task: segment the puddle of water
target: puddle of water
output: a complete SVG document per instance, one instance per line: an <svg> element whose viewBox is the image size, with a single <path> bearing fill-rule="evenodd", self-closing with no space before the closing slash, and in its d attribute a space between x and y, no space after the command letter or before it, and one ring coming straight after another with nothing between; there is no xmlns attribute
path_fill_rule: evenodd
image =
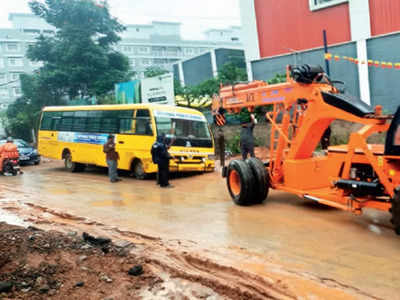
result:
<svg viewBox="0 0 400 300"><path fill-rule="evenodd" d="M127 206L128 205L125 201L121 200L104 200L106 201L93 202L90 204L94 207L106 207L110 206L117 207Z"/></svg>
<svg viewBox="0 0 400 300"><path fill-rule="evenodd" d="M8 212L4 210L0 209L0 222L5 222L12 225L24 226L24 227L28 226L28 223L24 222L22 219L15 215L11 214Z"/></svg>

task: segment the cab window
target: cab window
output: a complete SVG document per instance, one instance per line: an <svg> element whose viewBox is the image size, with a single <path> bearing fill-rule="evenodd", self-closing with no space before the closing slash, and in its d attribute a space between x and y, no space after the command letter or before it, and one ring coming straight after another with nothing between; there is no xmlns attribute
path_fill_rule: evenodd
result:
<svg viewBox="0 0 400 300"><path fill-rule="evenodd" d="M135 134L138 135L144 135L151 136L153 135L153 131L151 122L150 113L148 109L138 109L136 113L135 124Z"/></svg>

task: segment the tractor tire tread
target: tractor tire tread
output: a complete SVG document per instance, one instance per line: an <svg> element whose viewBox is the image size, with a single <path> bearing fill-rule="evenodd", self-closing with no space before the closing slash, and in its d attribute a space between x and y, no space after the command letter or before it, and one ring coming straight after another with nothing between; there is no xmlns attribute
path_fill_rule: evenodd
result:
<svg viewBox="0 0 400 300"><path fill-rule="evenodd" d="M240 160L234 160L230 162L228 167L227 178L227 183L229 192L235 204L242 206L248 206L253 204L254 190L254 183L255 181L253 173L248 165L244 161ZM234 194L231 189L229 179L229 175L232 170L235 170L239 175L241 183L241 189L239 194L237 195Z"/></svg>
<svg viewBox="0 0 400 300"><path fill-rule="evenodd" d="M269 190L269 177L264 164L260 159L256 158L247 158L246 161L253 173L255 179L255 183L254 188L255 194L253 199L253 203L256 204L261 204L267 198Z"/></svg>

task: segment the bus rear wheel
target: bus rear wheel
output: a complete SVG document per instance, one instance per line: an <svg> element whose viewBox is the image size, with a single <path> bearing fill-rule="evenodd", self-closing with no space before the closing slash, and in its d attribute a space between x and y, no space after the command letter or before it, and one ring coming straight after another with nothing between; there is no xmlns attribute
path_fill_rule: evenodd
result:
<svg viewBox="0 0 400 300"><path fill-rule="evenodd" d="M227 184L229 192L235 204L242 206L247 206L253 204L254 188L255 179L252 171L248 164L241 160L234 160L229 163L227 174Z"/></svg>
<svg viewBox="0 0 400 300"><path fill-rule="evenodd" d="M71 172L80 172L84 170L85 166L84 164L77 163L72 161L72 158L70 153L69 152L65 154L64 159L64 165L67 170Z"/></svg>

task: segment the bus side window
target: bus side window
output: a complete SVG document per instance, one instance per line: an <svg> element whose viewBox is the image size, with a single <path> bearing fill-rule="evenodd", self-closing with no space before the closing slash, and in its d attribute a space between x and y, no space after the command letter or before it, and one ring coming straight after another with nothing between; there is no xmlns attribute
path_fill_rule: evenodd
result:
<svg viewBox="0 0 400 300"><path fill-rule="evenodd" d="M51 130L51 123L52 121L51 112L43 112L43 116L42 117L40 129L43 130Z"/></svg>
<svg viewBox="0 0 400 300"><path fill-rule="evenodd" d="M140 135L153 135L153 131L151 125L151 119L149 118L136 118L136 129L135 134Z"/></svg>
<svg viewBox="0 0 400 300"><path fill-rule="evenodd" d="M119 119L120 123L119 125L120 131L120 133L127 133L131 134L134 133L134 123L132 118L121 118L123 119Z"/></svg>
<svg viewBox="0 0 400 300"><path fill-rule="evenodd" d="M88 132L101 133L102 129L102 111L98 110L94 111L90 111L88 112L87 129Z"/></svg>
<svg viewBox="0 0 400 300"><path fill-rule="evenodd" d="M118 119L116 118L103 118L102 121L102 132L105 132L110 134L113 133L118 133Z"/></svg>
<svg viewBox="0 0 400 300"><path fill-rule="evenodd" d="M71 131L73 122L73 117L62 117L61 122L60 122L58 130L61 131Z"/></svg>
<svg viewBox="0 0 400 300"><path fill-rule="evenodd" d="M136 113L136 115L135 134L140 135L145 135L152 136L153 134L151 123L150 113L148 109L138 109Z"/></svg>
<svg viewBox="0 0 400 300"><path fill-rule="evenodd" d="M58 131L59 126L61 119L61 117L53 117L52 120L51 125L51 129L49 130Z"/></svg>

